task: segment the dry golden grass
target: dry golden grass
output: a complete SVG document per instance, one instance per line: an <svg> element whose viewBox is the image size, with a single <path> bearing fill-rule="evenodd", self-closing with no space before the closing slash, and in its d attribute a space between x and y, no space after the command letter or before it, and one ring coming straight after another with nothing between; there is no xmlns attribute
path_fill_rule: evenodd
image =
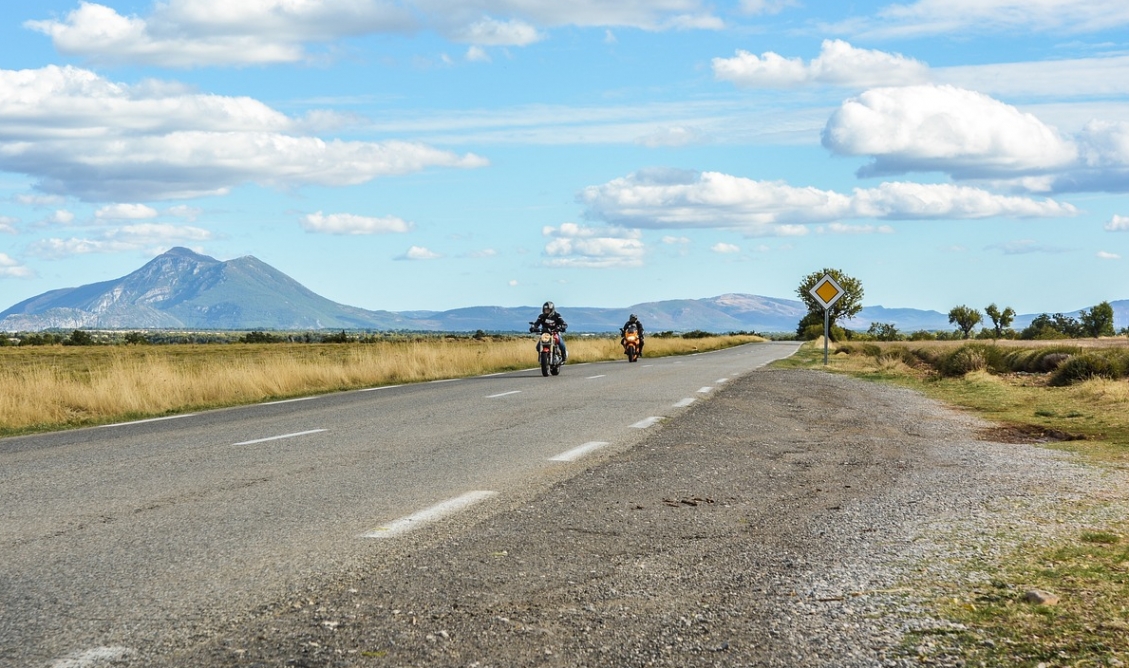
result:
<svg viewBox="0 0 1129 668"><path fill-rule="evenodd" d="M419 382L534 367L537 361L532 338L506 338L495 340L432 338L420 340L341 344L262 344L0 348L0 434L6 435L165 415L180 412L382 385ZM745 336L698 339L648 339L646 350L649 356L673 355L712 350L761 339ZM571 363L619 359L624 355L617 339L576 337L567 340Z"/></svg>

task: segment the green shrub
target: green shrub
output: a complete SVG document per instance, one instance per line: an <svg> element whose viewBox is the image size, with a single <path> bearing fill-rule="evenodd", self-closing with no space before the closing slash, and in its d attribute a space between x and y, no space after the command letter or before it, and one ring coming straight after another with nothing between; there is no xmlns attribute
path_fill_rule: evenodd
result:
<svg viewBox="0 0 1129 668"><path fill-rule="evenodd" d="M971 343L961 346L946 356L944 356L934 365L942 375L949 377L959 377L974 371L990 370L999 371L1003 368L1003 356L998 347L989 345Z"/></svg>
<svg viewBox="0 0 1129 668"><path fill-rule="evenodd" d="M1119 351L1110 350L1086 352L1072 357L1055 370L1048 382L1053 386L1065 386L1097 378L1118 379L1126 376L1129 370L1125 353Z"/></svg>

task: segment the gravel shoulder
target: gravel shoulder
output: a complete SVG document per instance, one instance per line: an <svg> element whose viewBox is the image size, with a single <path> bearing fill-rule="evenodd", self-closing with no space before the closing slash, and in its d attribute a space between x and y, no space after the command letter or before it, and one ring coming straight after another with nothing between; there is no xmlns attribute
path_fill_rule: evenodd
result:
<svg viewBox="0 0 1129 668"><path fill-rule="evenodd" d="M153 665L193 667L308 666L904 666L946 662L944 647L911 632L945 628L921 604L936 595L936 584L972 587L985 577L969 564L1093 520L1095 513L1125 511L1123 500L1102 499L1103 490L1124 484L1124 474L1083 466L1061 453L1029 445L979 440L986 424L910 392L816 371L762 370L733 381L630 449L456 533L428 529L384 561L267 607L210 640Z"/></svg>

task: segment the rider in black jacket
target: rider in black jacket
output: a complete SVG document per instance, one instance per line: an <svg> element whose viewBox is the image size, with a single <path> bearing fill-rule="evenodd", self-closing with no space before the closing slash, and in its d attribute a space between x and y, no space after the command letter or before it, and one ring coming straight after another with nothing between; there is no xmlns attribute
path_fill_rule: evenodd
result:
<svg viewBox="0 0 1129 668"><path fill-rule="evenodd" d="M626 323L621 328L621 346L625 341L624 337L629 326L635 325L639 338L639 352L641 355L644 345L644 328L642 324L637 318L636 314L632 313Z"/></svg>
<svg viewBox="0 0 1129 668"><path fill-rule="evenodd" d="M555 309L555 305L551 301L547 301L543 305L541 313L535 321L531 323L530 332L540 332L554 330L562 334L567 328L567 324ZM563 335L559 337L559 344L561 351L563 361L567 361L568 355Z"/></svg>

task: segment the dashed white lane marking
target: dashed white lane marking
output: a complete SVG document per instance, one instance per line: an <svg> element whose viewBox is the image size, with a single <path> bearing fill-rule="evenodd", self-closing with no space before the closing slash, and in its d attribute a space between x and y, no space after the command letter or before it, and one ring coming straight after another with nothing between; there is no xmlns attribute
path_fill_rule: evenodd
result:
<svg viewBox="0 0 1129 668"><path fill-rule="evenodd" d="M600 375L598 375L587 377L587 379L596 379L606 377L605 373Z"/></svg>
<svg viewBox="0 0 1129 668"><path fill-rule="evenodd" d="M454 513L496 494L492 491L473 491L460 496L447 500L408 516L393 521L386 525L377 528L360 536L362 538L380 538L396 536L435 520Z"/></svg>
<svg viewBox="0 0 1129 668"><path fill-rule="evenodd" d="M673 405L677 408L682 408L687 407L693 403L697 400L693 398L685 398Z"/></svg>
<svg viewBox="0 0 1129 668"><path fill-rule="evenodd" d="M729 380L728 378L720 378L715 381L715 384L723 384Z"/></svg>
<svg viewBox="0 0 1129 668"><path fill-rule="evenodd" d="M160 417L126 422L103 425L99 425L98 428L103 428L123 426L177 419L195 416L195 413L188 413L179 415Z"/></svg>
<svg viewBox="0 0 1129 668"><path fill-rule="evenodd" d="M479 376L480 378L484 378L500 376L508 372L496 372L498 373L487 374Z"/></svg>
<svg viewBox="0 0 1129 668"><path fill-rule="evenodd" d="M317 397L302 397L298 398L261 403L260 405L265 406L282 404L305 401L310 400Z"/></svg>
<svg viewBox="0 0 1129 668"><path fill-rule="evenodd" d="M652 416L631 425L631 428L644 429L654 425L662 420L664 418L657 416Z"/></svg>
<svg viewBox="0 0 1129 668"><path fill-rule="evenodd" d="M707 393L711 392L713 388L709 386L706 386L699 389L697 393Z"/></svg>
<svg viewBox="0 0 1129 668"><path fill-rule="evenodd" d="M287 434L245 441L233 444L234 445L247 445L270 441L279 440L328 431L325 429L315 429L306 431Z"/></svg>
<svg viewBox="0 0 1129 668"><path fill-rule="evenodd" d="M54 661L50 668L93 668L115 664L133 653L129 648L113 646L111 647L100 647L84 651L76 652Z"/></svg>
<svg viewBox="0 0 1129 668"><path fill-rule="evenodd" d="M456 378L452 378L450 379L441 379L430 381L430 383L441 383L454 382L459 380L461 379Z"/></svg>
<svg viewBox="0 0 1129 668"><path fill-rule="evenodd" d="M519 390L517 391L510 391L492 395L489 395L485 398L497 398L520 393L522 392Z"/></svg>
<svg viewBox="0 0 1129 668"><path fill-rule="evenodd" d="M392 385L375 387L358 390L360 392L368 392L395 388L403 386L398 384L396 385Z"/></svg>
<svg viewBox="0 0 1129 668"><path fill-rule="evenodd" d="M597 442L589 442L553 457L549 458L549 461L559 461L563 462L574 461L582 456L600 448L607 446L609 442Z"/></svg>

